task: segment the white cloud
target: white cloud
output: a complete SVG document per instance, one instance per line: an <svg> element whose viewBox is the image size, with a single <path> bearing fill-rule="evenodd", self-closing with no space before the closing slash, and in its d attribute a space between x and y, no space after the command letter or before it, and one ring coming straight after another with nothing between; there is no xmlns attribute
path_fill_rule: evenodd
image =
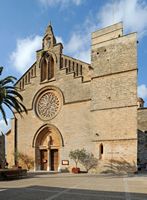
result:
<svg viewBox="0 0 147 200"><path fill-rule="evenodd" d="M33 37L30 36L22 39L19 39L17 40L16 49L11 53L10 57L10 61L13 67L15 67L18 72L23 73L35 62L36 58L36 50L38 50L42 48L42 36L37 35ZM61 37L60 36L56 36L57 43L58 42L64 43Z"/></svg>
<svg viewBox="0 0 147 200"><path fill-rule="evenodd" d="M65 54L69 55L82 60L86 62L90 62L90 55L91 33L101 27L105 27L111 24L116 23L122 20L124 24L124 28L126 32L131 32L138 31L139 36L144 36L147 32L147 2L140 0L113 0L108 3L104 4L101 10L97 13L97 17L92 14L88 16L84 23L74 30L73 30L70 38L68 42L64 44L62 37L56 36L57 42L62 42L64 45ZM28 37L17 41L17 46L15 51L11 55L11 60L14 67L22 73L35 61L35 51L41 47L41 36L36 36L34 37ZM68 5L70 3L77 5L79 5L84 2L81 0L38 0L43 4L47 6L53 6L56 4Z"/></svg>
<svg viewBox="0 0 147 200"><path fill-rule="evenodd" d="M70 52L68 53L73 53L77 51L78 49L82 47L83 43L83 40L85 40L84 36L83 38L82 35L75 33L73 33L69 41L66 46L66 51Z"/></svg>
<svg viewBox="0 0 147 200"><path fill-rule="evenodd" d="M90 63L90 56L91 32L95 30L96 26L90 16L85 20L85 21L78 29L73 32L68 42L64 45L65 52L68 56L69 55L86 62L89 63Z"/></svg>
<svg viewBox="0 0 147 200"><path fill-rule="evenodd" d="M85 50L77 52L77 54L75 54L75 58L79 58L77 59L84 61L88 63L91 63L90 53L90 49L85 49Z"/></svg>
<svg viewBox="0 0 147 200"><path fill-rule="evenodd" d="M91 32L92 32L102 27L105 27L109 25L123 21L124 27L125 32L133 32L137 31L139 36L139 37L143 37L147 32L147 2L146 2L142 0L112 0L108 2L110 3L105 3L102 8L98 11L97 16L93 16L93 13L88 16L84 23L80 26L78 30L75 30L73 34L71 36L69 41L65 45L65 53L66 53L74 57L78 58L87 62L90 62L90 54Z"/></svg>
<svg viewBox="0 0 147 200"><path fill-rule="evenodd" d="M147 86L145 84L141 84L143 85L138 86L138 96L143 98L147 98Z"/></svg>
<svg viewBox="0 0 147 200"><path fill-rule="evenodd" d="M52 7L58 5L59 5L63 8L64 6L64 8L71 5L72 4L77 5L75 6L79 6L82 2L83 3L84 0L39 0L39 1L42 5Z"/></svg>
<svg viewBox="0 0 147 200"><path fill-rule="evenodd" d="M54 36L56 37L56 42L58 43L62 43L63 44L64 43L62 37L58 36Z"/></svg>
<svg viewBox="0 0 147 200"><path fill-rule="evenodd" d="M73 33L68 43L66 44L65 45L65 52L70 55L78 59L82 60L86 62L90 62L90 38L87 37L90 36L86 34L84 35L81 33L75 33L77 32Z"/></svg>
<svg viewBox="0 0 147 200"><path fill-rule="evenodd" d="M42 37L37 35L34 37L29 37L17 40L17 43L15 51L12 52L10 56L10 61L15 68L21 73L24 73L34 62L36 57L36 53L35 51L41 48L42 41Z"/></svg>
<svg viewBox="0 0 147 200"><path fill-rule="evenodd" d="M9 119L7 119L8 124L7 126L4 120L0 120L0 134L1 132L5 134L6 132L7 134L7 132L11 127L11 120Z"/></svg>
<svg viewBox="0 0 147 200"><path fill-rule="evenodd" d="M104 5L101 10L98 14L97 19L99 20L99 24L101 27L105 27L112 24L122 21L123 21L125 29L125 31L137 31L140 37L145 36L143 35L147 34L147 2L146 2L142 0L114 0Z"/></svg>

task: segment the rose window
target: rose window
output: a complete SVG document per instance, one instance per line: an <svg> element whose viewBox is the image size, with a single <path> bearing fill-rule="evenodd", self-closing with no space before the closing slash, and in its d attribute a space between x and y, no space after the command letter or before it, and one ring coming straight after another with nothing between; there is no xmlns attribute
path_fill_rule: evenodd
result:
<svg viewBox="0 0 147 200"><path fill-rule="evenodd" d="M49 90L47 91L40 96L37 101L36 111L38 116L42 119L45 120L49 120L55 117L60 109L60 101L59 96L57 92L52 90Z"/></svg>

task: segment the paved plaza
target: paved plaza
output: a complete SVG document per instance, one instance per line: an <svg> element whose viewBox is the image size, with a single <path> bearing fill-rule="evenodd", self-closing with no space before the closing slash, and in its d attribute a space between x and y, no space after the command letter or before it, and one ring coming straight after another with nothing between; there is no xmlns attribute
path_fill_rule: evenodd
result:
<svg viewBox="0 0 147 200"><path fill-rule="evenodd" d="M82 174L55 174L41 173L35 174L37 173L29 174L27 178L16 180L0 181L0 200L109 200L107 199L113 200L117 199L124 200L147 200L147 175L139 174L141 175L127 176L96 175Z"/></svg>

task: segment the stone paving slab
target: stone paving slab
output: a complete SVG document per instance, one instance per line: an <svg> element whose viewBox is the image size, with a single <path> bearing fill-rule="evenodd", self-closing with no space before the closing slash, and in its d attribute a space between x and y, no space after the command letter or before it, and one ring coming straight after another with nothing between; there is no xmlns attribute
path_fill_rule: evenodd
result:
<svg viewBox="0 0 147 200"><path fill-rule="evenodd" d="M69 174L35 174L33 175L29 175L27 178L23 179L8 181L0 181L0 200L103 200L107 199L107 200L111 199L130 200L147 200L147 176L142 175L138 175L130 177L124 176L112 176L92 175L84 174L80 175L76 174L77 175Z"/></svg>

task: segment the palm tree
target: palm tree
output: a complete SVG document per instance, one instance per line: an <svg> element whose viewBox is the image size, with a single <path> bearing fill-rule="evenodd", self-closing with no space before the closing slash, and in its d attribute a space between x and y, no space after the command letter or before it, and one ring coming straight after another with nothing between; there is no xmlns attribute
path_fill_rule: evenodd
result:
<svg viewBox="0 0 147 200"><path fill-rule="evenodd" d="M7 122L6 113L3 107L3 105L4 105L9 108L13 115L15 115L15 111L19 113L22 117L22 114L23 110L26 114L27 112L27 111L25 107L22 102L23 101L23 97L18 93L17 89L14 84L16 78L12 76L7 76L7 77L1 80L0 81L0 111L4 120L6 124L8 124ZM3 71L3 67L0 67L0 76L2 72Z"/></svg>

